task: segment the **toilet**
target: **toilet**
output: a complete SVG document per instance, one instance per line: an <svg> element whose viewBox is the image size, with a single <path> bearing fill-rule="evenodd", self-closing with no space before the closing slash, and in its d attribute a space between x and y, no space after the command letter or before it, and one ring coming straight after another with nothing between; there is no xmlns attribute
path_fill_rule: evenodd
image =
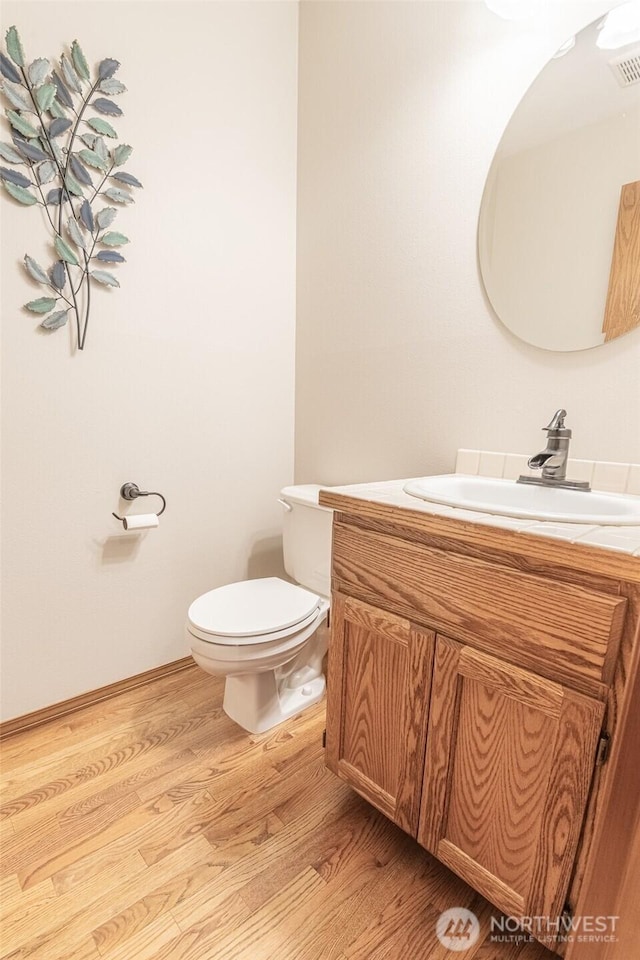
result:
<svg viewBox="0 0 640 960"><path fill-rule="evenodd" d="M322 699L325 689L322 662L327 649L330 582L331 533L333 511L318 504L319 485L306 484L283 488L279 502L283 505L283 545L285 570L295 583L274 577L235 582L209 591L196 599L188 610L186 632L193 658L202 669L211 674L226 677L223 709L232 720L251 733L262 733Z"/></svg>

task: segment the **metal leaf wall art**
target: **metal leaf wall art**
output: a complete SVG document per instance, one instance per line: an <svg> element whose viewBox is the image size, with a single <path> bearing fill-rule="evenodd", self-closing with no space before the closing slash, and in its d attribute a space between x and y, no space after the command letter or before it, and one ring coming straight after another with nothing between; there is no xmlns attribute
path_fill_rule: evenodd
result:
<svg viewBox="0 0 640 960"><path fill-rule="evenodd" d="M121 64L113 58L102 59L94 77L78 41L73 41L69 53L61 56L58 67L43 57L28 63L15 25L6 32L6 53L0 53L0 68L11 142L0 142L0 180L6 193L21 206L41 208L51 231L54 261L46 270L28 253L23 259L28 276L43 287L44 295L24 304L30 313L43 316L41 326L49 331L61 328L71 317L75 323L77 348L83 350L86 341L93 283L107 288L121 285L112 269L126 259L119 250L129 242L123 233L110 229L118 213L118 207L134 202L133 190L143 187L135 176L122 168L133 152L129 144L116 144L119 135L112 124L124 112L112 98L126 92L126 87L115 76Z"/></svg>

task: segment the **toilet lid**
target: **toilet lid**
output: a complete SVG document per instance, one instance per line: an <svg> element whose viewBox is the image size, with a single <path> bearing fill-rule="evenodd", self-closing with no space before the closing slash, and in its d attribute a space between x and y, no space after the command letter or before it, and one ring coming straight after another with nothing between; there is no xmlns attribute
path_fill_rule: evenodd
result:
<svg viewBox="0 0 640 960"><path fill-rule="evenodd" d="M277 578L265 578L229 584L215 589L201 596L192 603L188 612L188 620L197 630L214 636L229 637L254 637L279 631L311 619L321 603L321 598L303 588Z"/></svg>

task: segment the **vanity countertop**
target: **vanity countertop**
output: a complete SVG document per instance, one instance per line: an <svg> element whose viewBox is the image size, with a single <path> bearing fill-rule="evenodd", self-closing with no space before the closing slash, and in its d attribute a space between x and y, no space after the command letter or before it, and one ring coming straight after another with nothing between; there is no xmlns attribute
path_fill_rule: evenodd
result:
<svg viewBox="0 0 640 960"><path fill-rule="evenodd" d="M558 561L581 565L581 559L592 562L599 559L598 566L640 582L640 526L598 526L586 524L546 522L481 513L421 500L404 492L406 479L321 488L320 504L341 512L359 515L369 519L416 528L430 535L474 540L478 544L493 545L512 551L525 549L532 556L549 554L549 540L554 540L554 552Z"/></svg>

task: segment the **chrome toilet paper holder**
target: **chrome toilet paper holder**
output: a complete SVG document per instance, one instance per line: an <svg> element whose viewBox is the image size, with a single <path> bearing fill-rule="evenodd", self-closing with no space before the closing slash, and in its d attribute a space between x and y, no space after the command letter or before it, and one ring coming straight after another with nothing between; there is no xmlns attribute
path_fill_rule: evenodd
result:
<svg viewBox="0 0 640 960"><path fill-rule="evenodd" d="M159 497L162 501L162 506L157 514L158 518L166 509L166 498L160 493L156 491L147 491L141 490L135 482L125 482L120 489L120 495L124 500L132 501L140 497L155 496ZM113 512L112 515L122 523L128 518L119 516L117 513Z"/></svg>

